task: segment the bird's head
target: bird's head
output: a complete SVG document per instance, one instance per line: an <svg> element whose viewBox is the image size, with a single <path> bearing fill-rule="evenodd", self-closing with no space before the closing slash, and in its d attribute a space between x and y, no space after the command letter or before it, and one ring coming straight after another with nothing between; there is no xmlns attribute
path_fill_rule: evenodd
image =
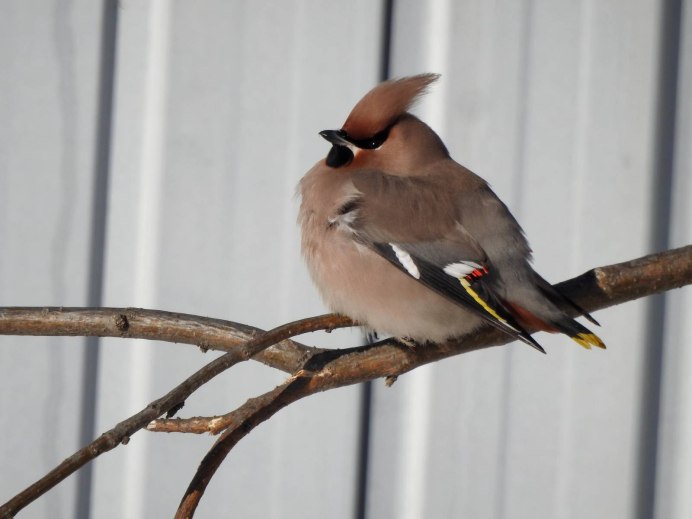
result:
<svg viewBox="0 0 692 519"><path fill-rule="evenodd" d="M326 159L326 166L333 168L372 168L400 175L415 174L417 169L433 160L449 156L445 146L436 134L424 123L408 112L417 99L426 92L428 86L438 79L439 75L427 73L384 82L372 89L355 105L341 129L337 130L324 130L319 134L333 145Z"/></svg>

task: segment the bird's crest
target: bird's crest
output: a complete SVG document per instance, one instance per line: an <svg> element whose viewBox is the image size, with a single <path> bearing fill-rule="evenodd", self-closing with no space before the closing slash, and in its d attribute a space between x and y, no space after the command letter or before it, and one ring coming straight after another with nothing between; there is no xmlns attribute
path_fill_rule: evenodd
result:
<svg viewBox="0 0 692 519"><path fill-rule="evenodd" d="M427 73L384 82L380 84L367 93L353 108L342 128L353 139L365 139L371 137L391 125L399 117L409 110L418 98L425 93L428 86L439 78L439 74Z"/></svg>

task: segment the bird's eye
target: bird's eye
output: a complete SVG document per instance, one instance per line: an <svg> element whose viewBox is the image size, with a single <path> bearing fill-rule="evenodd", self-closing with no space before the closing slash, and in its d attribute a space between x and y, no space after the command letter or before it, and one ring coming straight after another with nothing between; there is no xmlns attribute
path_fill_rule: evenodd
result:
<svg viewBox="0 0 692 519"><path fill-rule="evenodd" d="M391 126L376 134L372 137L367 139L357 140L351 140L352 143L359 148L364 149L370 150L379 148L388 138Z"/></svg>

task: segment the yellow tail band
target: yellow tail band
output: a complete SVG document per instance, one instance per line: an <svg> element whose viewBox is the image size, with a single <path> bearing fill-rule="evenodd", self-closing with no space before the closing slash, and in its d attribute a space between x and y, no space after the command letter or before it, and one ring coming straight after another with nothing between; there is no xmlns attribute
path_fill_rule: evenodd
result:
<svg viewBox="0 0 692 519"><path fill-rule="evenodd" d="M570 338L586 349L591 349L592 345L606 350L606 346L598 336L592 333L580 333Z"/></svg>

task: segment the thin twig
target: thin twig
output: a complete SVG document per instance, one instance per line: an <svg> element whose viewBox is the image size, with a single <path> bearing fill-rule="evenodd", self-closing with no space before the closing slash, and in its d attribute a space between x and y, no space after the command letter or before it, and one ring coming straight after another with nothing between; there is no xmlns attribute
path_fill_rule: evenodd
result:
<svg viewBox="0 0 692 519"><path fill-rule="evenodd" d="M331 314L317 318L306 319L284 325L257 336L204 366L167 394L151 403L138 413L121 422L98 438L63 461L46 475L12 498L0 507L0 518L12 517L19 511L85 464L104 452L111 450L121 443L127 443L131 435L144 427L148 423L184 401L194 391L217 375L239 362L247 360L269 346L289 337L312 331L351 325L351 321L345 318L340 320Z"/></svg>
<svg viewBox="0 0 692 519"><path fill-rule="evenodd" d="M303 396L300 389L305 387L310 378L298 377L289 377L286 382L269 392L248 401L231 414L237 418L234 426L226 430L203 459L193 479L189 485L175 514L175 519L191 518L209 482L227 455L237 443L258 425L271 417L279 410Z"/></svg>

